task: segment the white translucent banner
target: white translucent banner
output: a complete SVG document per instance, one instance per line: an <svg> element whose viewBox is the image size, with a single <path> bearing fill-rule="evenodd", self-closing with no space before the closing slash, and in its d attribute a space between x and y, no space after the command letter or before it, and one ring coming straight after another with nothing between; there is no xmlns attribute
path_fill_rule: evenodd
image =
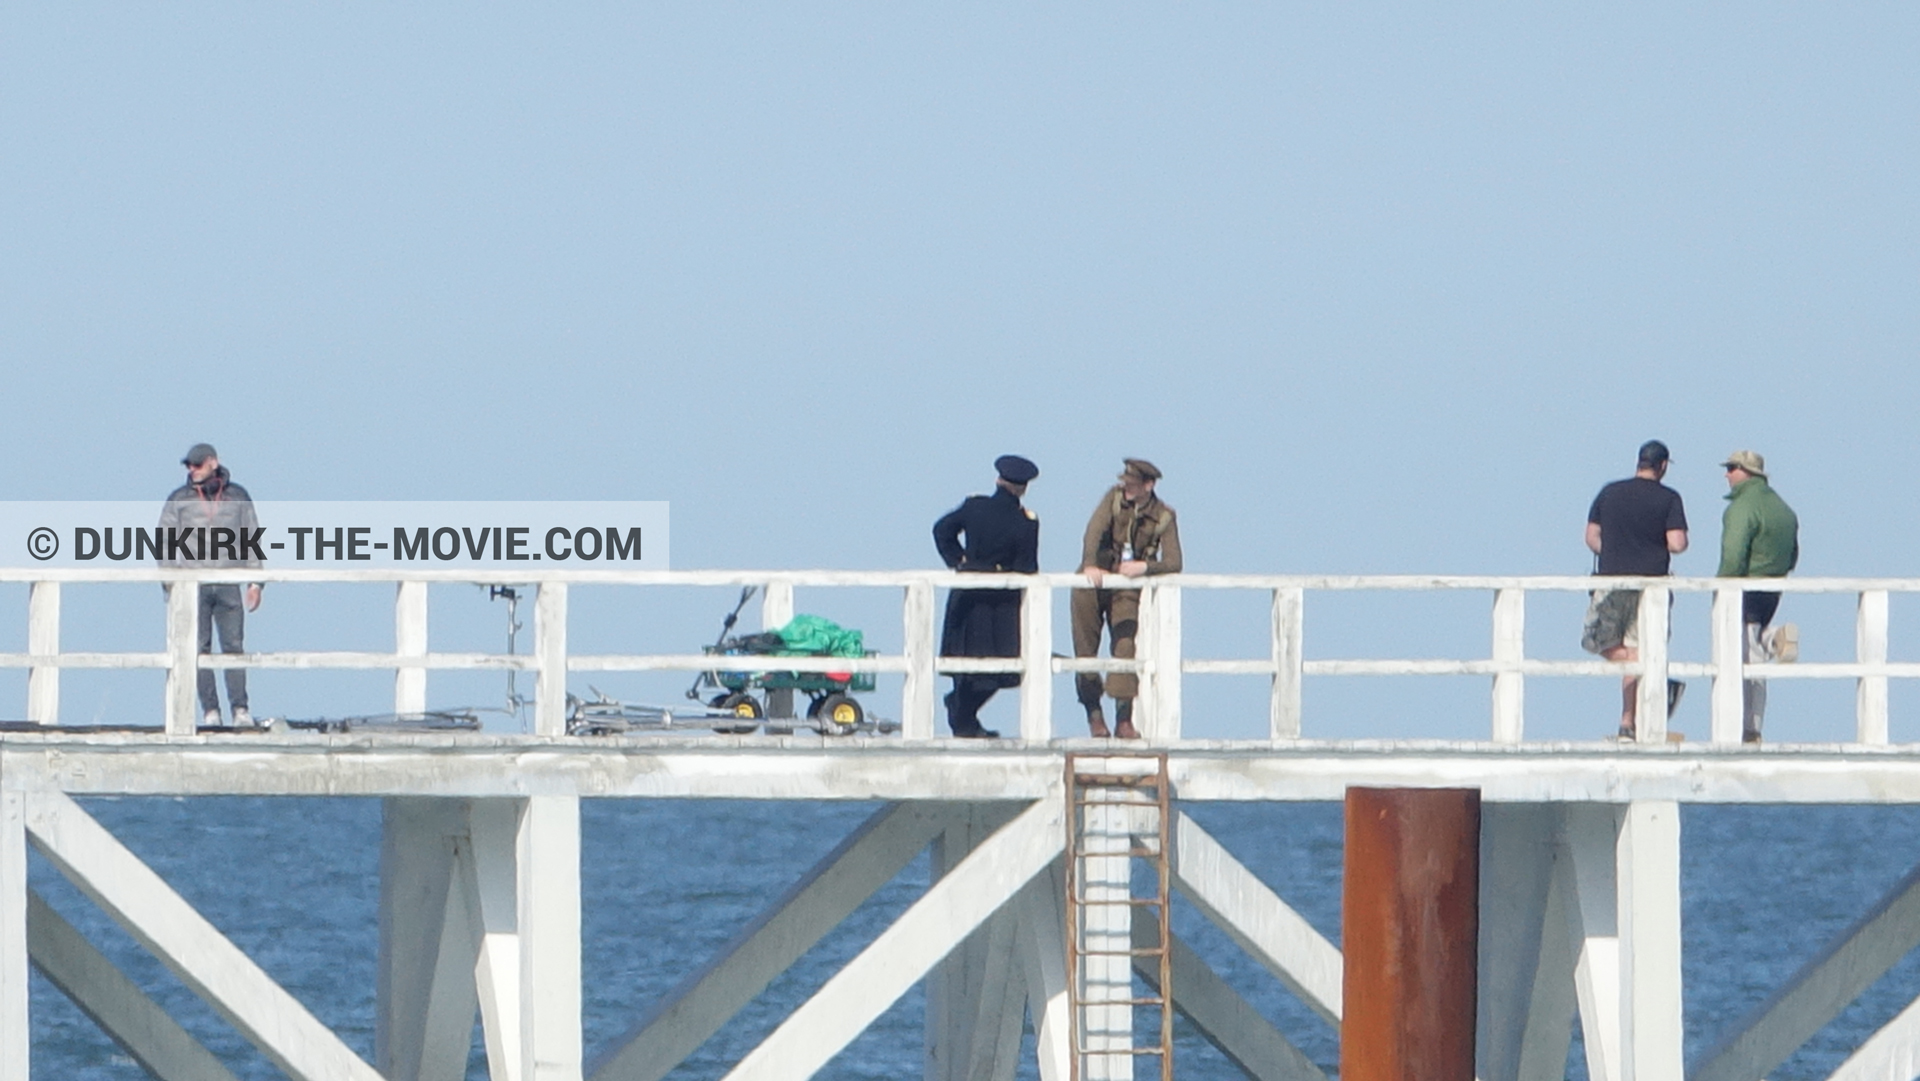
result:
<svg viewBox="0 0 1920 1081"><path fill-rule="evenodd" d="M277 569L363 565L508 568L536 562L551 566L662 571L669 568L668 502L659 501L258 501L247 511L232 500L177 502L167 514L165 501L90 501L0 502L0 567L212 566L257 565Z"/></svg>

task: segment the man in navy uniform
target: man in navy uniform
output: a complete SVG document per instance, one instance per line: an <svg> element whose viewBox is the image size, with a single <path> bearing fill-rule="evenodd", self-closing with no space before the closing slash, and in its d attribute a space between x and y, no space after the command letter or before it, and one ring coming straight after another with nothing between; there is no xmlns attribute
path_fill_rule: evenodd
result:
<svg viewBox="0 0 1920 1081"><path fill-rule="evenodd" d="M941 558L951 570L976 573L1038 573L1038 520L1020 501L1028 484L1040 473L1033 461L1012 454L996 459L997 480L993 494L972 496L933 525L933 536ZM956 657L1017 657L1020 653L1020 622L1022 591L1015 589L956 589L950 592L944 618L941 655ZM1019 673L955 673L953 690L945 698L950 729L959 738L997 738L998 733L981 726L977 711L1001 688L1019 685Z"/></svg>

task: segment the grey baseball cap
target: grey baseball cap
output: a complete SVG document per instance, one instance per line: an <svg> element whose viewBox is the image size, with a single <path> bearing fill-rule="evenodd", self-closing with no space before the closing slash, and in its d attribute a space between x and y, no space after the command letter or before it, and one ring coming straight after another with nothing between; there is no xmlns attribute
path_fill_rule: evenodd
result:
<svg viewBox="0 0 1920 1081"><path fill-rule="evenodd" d="M203 463L207 458L217 458L217 452L212 445L205 443L196 443L186 454L182 461L182 465L197 466Z"/></svg>

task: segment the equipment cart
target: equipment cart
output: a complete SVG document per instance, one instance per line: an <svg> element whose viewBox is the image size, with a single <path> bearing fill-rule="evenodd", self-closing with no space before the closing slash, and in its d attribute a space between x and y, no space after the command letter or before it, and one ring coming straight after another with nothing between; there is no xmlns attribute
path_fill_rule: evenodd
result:
<svg viewBox="0 0 1920 1081"><path fill-rule="evenodd" d="M775 699L800 693L809 702L802 723L826 736L898 731L897 723L870 718L856 695L875 690L875 675L869 671L748 671L725 668L726 658L765 657L837 657L852 660L876 655L863 647L861 633L816 616L799 615L778 631L735 636L731 633L744 606L757 589L745 586L734 609L725 617L719 637L702 652L714 659L715 668L699 673L685 695L697 705L678 708L622 703L594 689L595 701L569 698L569 731L581 734L608 734L631 731L665 731L704 726L725 734L747 734L762 729L782 735L797 726L794 718L772 716Z"/></svg>

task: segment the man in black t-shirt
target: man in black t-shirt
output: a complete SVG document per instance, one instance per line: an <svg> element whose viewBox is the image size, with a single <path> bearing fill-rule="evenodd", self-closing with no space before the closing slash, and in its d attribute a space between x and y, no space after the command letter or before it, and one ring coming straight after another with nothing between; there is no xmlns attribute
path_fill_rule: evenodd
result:
<svg viewBox="0 0 1920 1081"><path fill-rule="evenodd" d="M1681 495L1661 483L1671 462L1667 445L1655 439L1640 446L1634 477L1606 484L1591 505L1586 531L1586 544L1596 557L1595 574L1668 576L1671 556L1687 550L1687 526ZM1637 618L1641 592L1637 590L1597 590L1592 594L1582 637L1582 647L1611 661L1638 660ZM1638 676L1623 679L1623 703L1619 737L1633 739ZM1684 684L1668 681L1668 711L1670 716L1678 703Z"/></svg>

